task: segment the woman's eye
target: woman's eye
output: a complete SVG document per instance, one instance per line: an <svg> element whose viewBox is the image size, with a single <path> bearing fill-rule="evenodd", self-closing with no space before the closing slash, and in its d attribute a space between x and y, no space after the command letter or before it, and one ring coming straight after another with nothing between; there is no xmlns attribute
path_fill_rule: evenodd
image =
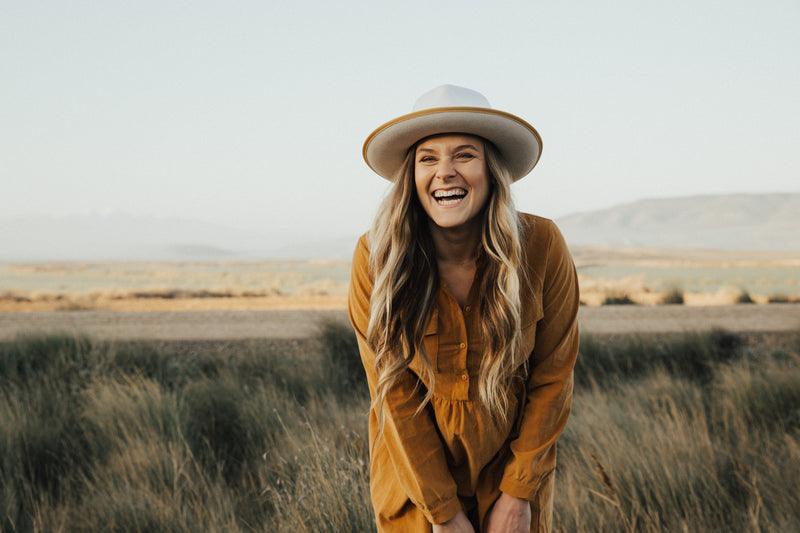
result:
<svg viewBox="0 0 800 533"><path fill-rule="evenodd" d="M434 158L430 156L423 156L419 161L423 163L431 162L434 161Z"/></svg>
<svg viewBox="0 0 800 533"><path fill-rule="evenodd" d="M460 153L456 155L456 158L461 159L471 159L475 156L473 154L467 153Z"/></svg>

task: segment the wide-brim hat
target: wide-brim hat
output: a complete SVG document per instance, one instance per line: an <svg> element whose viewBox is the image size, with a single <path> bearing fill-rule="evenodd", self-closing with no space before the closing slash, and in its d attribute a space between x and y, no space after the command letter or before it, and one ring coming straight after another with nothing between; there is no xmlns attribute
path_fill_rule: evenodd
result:
<svg viewBox="0 0 800 533"><path fill-rule="evenodd" d="M452 133L463 133L479 136L493 143L506 161L514 181L523 177L531 171L539 160L542 149L541 137L530 124L515 115L492 108L488 101L482 94L469 89L452 85L442 85L422 95L416 102L411 113L401 116L382 125L369 135L363 146L363 157L371 169L384 178L394 181L409 149L421 139L437 134Z"/></svg>

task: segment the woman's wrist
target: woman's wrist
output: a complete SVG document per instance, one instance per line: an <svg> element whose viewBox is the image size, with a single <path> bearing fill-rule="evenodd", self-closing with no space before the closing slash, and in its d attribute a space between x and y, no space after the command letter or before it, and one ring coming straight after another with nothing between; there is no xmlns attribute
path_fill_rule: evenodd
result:
<svg viewBox="0 0 800 533"><path fill-rule="evenodd" d="M452 519L440 524L434 524L432 528L434 533L474 533L474 529L462 509Z"/></svg>

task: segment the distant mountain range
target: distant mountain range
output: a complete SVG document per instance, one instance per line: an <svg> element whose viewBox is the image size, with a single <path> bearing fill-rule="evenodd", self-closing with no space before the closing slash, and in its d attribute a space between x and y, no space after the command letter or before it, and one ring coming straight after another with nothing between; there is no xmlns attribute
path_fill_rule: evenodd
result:
<svg viewBox="0 0 800 533"><path fill-rule="evenodd" d="M771 250L800 251L800 193L781 194L748 194L714 195L642 200L597 211L575 214L557 219L558 224L570 245L596 245L618 247L683 248L733 250Z"/></svg>
<svg viewBox="0 0 800 533"><path fill-rule="evenodd" d="M236 229L202 221L163 217L140 216L121 214L93 214L89 215L0 217L0 261L101 260L207 260L325 258L350 258L357 238L334 239L319 243L312 242L289 245L293 237L277 232L271 233Z"/></svg>
<svg viewBox="0 0 800 533"><path fill-rule="evenodd" d="M205 222L168 218L110 214L96 215L0 217L0 261L89 260L207 260L230 259L350 259L358 235L332 239L321 236L305 240L279 234L237 230ZM556 220L570 246L592 245L620 247L677 248L739 250L771 250L800 251L800 193L786 194L739 194L643 200L597 211L573 214Z"/></svg>

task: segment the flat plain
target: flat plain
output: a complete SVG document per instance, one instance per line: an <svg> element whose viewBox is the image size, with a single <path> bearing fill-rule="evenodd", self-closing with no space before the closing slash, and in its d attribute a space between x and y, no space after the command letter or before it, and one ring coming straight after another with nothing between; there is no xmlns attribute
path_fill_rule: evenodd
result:
<svg viewBox="0 0 800 533"><path fill-rule="evenodd" d="M330 319L346 324L346 299L350 268L348 260L300 260L292 261L81 262L0 263L0 340L26 332L85 333L102 339L211 340L306 338L316 333L320 323ZM580 315L582 331L593 333L648 333L705 331L716 328L734 331L786 331L800 328L800 252L762 252L581 247L572 250L580 280L582 305ZM683 305L662 305L670 294L680 294ZM639 305L602 305L609 300L621 300ZM737 303L744 297L757 305Z"/></svg>
<svg viewBox="0 0 800 533"><path fill-rule="evenodd" d="M347 312L343 310L199 311L172 311L126 312L98 310L22 313L0 313L0 341L12 339L19 334L34 333L50 333L85 334L97 339L111 340L224 341L255 339L302 339L316 336L322 324L329 322L348 324ZM746 304L700 307L691 307L675 305L651 306L622 306L580 307L579 318L582 333L596 334L655 333L690 333L720 329L745 333L800 331L800 304L781 303L765 305Z"/></svg>

